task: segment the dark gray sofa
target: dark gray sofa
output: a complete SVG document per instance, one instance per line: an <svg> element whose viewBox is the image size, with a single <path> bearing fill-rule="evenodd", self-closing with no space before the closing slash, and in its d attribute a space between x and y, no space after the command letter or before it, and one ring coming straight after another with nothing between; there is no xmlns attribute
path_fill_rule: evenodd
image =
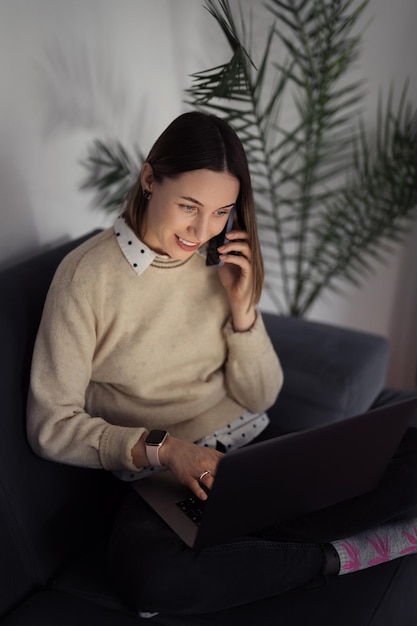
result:
<svg viewBox="0 0 417 626"><path fill-rule="evenodd" d="M32 348L47 289L58 263L83 238L42 252L33 258L0 272L1 401L0 430L0 626L75 625L124 626L151 623L163 625L268 625L375 626L417 626L417 557L411 556L353 575L334 579L325 587L288 593L282 596L229 611L185 617L160 615L150 620L143 619L118 595L111 582L111 573L106 570L105 548L108 531L123 486L107 473L50 463L37 457L28 446L25 433L25 407ZM280 429L285 432L348 416L364 410L373 404L401 397L407 394L382 389L388 356L388 344L383 338L317 323L265 314L265 322L282 361L286 377L282 394L270 413L273 418L279 417Z"/></svg>

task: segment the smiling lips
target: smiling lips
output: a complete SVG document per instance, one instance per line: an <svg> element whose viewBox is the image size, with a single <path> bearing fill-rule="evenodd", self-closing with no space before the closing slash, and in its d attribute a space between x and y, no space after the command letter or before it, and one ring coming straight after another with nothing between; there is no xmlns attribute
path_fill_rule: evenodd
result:
<svg viewBox="0 0 417 626"><path fill-rule="evenodd" d="M189 251L193 251L197 249L200 245L200 242L190 242L176 235L177 242L180 247L185 250Z"/></svg>

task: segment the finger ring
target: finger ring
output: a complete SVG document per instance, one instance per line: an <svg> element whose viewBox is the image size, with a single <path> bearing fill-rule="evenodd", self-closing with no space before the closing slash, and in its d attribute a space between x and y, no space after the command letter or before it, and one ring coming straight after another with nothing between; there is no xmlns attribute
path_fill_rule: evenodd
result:
<svg viewBox="0 0 417 626"><path fill-rule="evenodd" d="M209 470L204 470L200 475L198 479L198 482L201 483L204 477L208 475L211 475L211 471Z"/></svg>

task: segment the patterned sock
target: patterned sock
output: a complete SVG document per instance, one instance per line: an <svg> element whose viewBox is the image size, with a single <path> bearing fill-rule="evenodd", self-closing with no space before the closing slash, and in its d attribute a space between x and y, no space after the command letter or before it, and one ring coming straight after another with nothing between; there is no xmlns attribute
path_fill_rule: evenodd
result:
<svg viewBox="0 0 417 626"><path fill-rule="evenodd" d="M417 518L382 526L348 538L331 542L338 554L340 561L340 575L362 570L412 553L417 553Z"/></svg>

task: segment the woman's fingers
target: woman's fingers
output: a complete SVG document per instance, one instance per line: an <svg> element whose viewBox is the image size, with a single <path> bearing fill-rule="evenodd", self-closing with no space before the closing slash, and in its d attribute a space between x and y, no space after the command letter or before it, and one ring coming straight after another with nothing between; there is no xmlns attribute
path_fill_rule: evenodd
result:
<svg viewBox="0 0 417 626"><path fill-rule="evenodd" d="M201 473L198 479L199 484L205 489L211 489L212 486L214 481L215 475L211 470L205 470L205 471Z"/></svg>
<svg viewBox="0 0 417 626"><path fill-rule="evenodd" d="M167 465L171 471L177 478L181 482L191 489L196 496L203 500L207 499L207 490L210 490L213 484L218 462L223 455L219 452L211 448L202 447L195 444L174 438L170 439L170 452L167 459Z"/></svg>
<svg viewBox="0 0 417 626"><path fill-rule="evenodd" d="M207 500L209 492L213 485L215 476L214 473L208 470L206 470L200 474L197 480L193 480L191 484L189 485L194 494L201 500Z"/></svg>
<svg viewBox="0 0 417 626"><path fill-rule="evenodd" d="M228 243L224 244L218 248L218 252L222 255L230 255L236 257L242 256L251 262L251 250L248 242L248 238L247 234L243 231L234 231L228 234ZM230 258L230 262L238 261L237 257L236 259Z"/></svg>

